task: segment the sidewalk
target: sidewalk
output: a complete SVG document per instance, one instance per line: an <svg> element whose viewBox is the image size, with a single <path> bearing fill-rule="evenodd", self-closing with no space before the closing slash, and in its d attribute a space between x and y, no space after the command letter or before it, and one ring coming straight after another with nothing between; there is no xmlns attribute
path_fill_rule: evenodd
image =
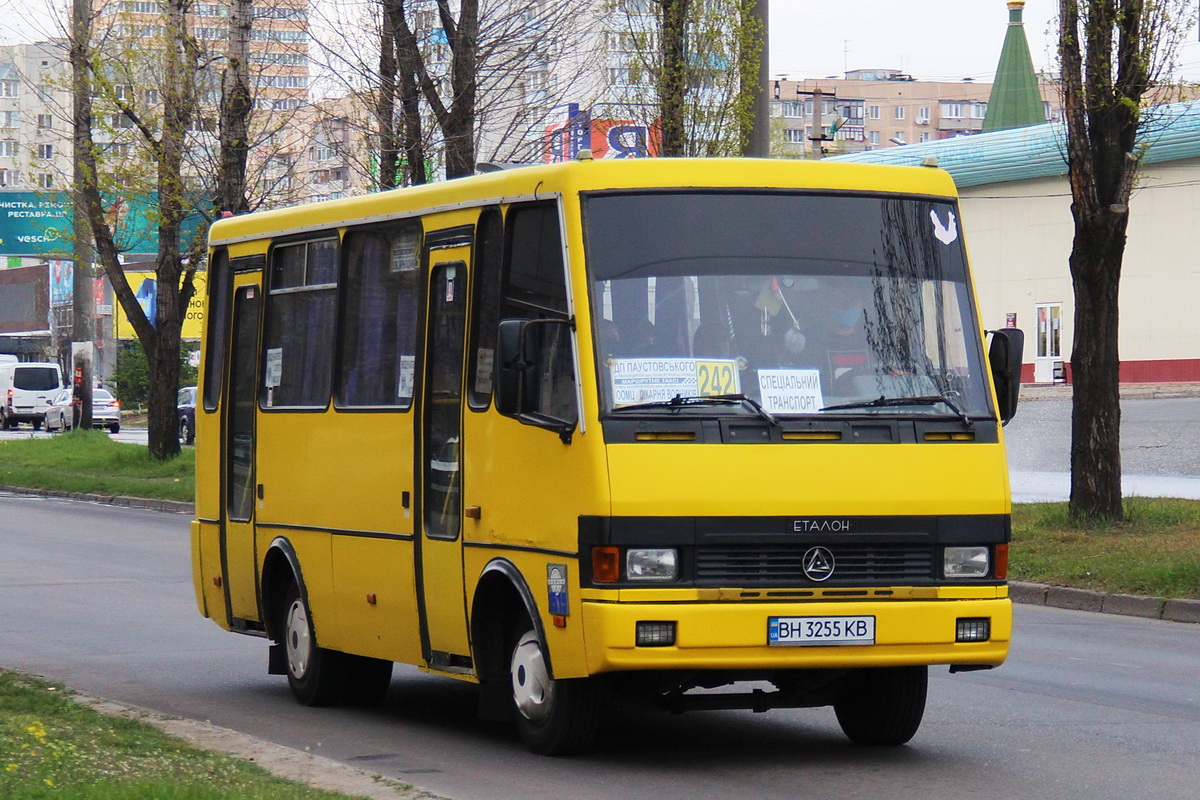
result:
<svg viewBox="0 0 1200 800"><path fill-rule="evenodd" d="M1070 474L1065 472L1031 472L1009 471L1013 503L1056 502L1067 502L1070 495ZM1124 474L1122 478L1122 494L1126 497L1170 497L1186 499L1200 499L1200 477L1181 475L1176 476L1138 475Z"/></svg>
<svg viewBox="0 0 1200 800"><path fill-rule="evenodd" d="M1128 383L1120 385L1120 394L1122 398L1137 399L1156 399L1200 396L1200 383L1184 382L1182 383ZM1073 394L1073 386L1069 384L1022 384L1020 391L1020 401L1057 400L1070 400Z"/></svg>

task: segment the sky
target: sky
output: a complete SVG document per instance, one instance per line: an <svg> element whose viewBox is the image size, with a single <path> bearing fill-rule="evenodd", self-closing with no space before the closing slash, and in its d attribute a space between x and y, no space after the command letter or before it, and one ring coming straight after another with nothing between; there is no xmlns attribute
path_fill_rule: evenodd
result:
<svg viewBox="0 0 1200 800"><path fill-rule="evenodd" d="M1007 28L1008 12L1005 0L860 0L854 3L805 0L770 0L770 70L773 75L813 78L832 76L854 69L897 69L919 79L956 81L966 77L989 82L994 76ZM1025 30L1036 69L1052 67L1054 36L1047 34L1059 0L1028 0L1024 12Z"/></svg>
<svg viewBox="0 0 1200 800"><path fill-rule="evenodd" d="M855 3L824 0L770 0L770 73L803 79L839 75L848 69L894 68L920 79L957 81L965 77L992 81L1007 27L1008 13L1005 0L859 0ZM0 43L35 40L53 29L47 7L65 8L66 0L0 0ZM1050 30L1057 13L1058 0L1027 0L1024 12L1025 30L1036 69L1054 71L1055 34ZM1181 76L1200 80L1200 45L1194 31L1180 53Z"/></svg>

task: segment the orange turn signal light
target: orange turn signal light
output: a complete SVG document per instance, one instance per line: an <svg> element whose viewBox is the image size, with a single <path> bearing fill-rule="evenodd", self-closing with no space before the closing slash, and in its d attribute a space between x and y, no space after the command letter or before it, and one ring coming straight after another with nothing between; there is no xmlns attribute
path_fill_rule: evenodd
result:
<svg viewBox="0 0 1200 800"><path fill-rule="evenodd" d="M597 583L613 583L618 581L620 577L620 550L616 546L592 547L592 580Z"/></svg>
<svg viewBox="0 0 1200 800"><path fill-rule="evenodd" d="M1009 544L1000 544L996 546L994 560L995 578L999 580L1003 580L1007 578L1009 548Z"/></svg>

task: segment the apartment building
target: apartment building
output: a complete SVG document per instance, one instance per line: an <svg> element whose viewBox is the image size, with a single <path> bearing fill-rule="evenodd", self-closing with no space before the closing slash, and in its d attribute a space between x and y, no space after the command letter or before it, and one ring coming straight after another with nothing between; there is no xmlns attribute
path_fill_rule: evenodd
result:
<svg viewBox="0 0 1200 800"><path fill-rule="evenodd" d="M0 46L0 190L51 191L69 187L71 162L70 95L65 77L70 74L65 64L66 51L56 41Z"/></svg>
<svg viewBox="0 0 1200 800"><path fill-rule="evenodd" d="M774 79L770 87L776 130L774 150L777 154L796 157L813 152L814 100L821 99L820 125L826 138L822 143L825 154L851 153L951 138L982 132L993 84L966 79L958 82L922 81L893 69L852 70L840 78L790 80ZM1042 75L1038 82L1047 122L1060 119L1062 105L1056 86Z"/></svg>
<svg viewBox="0 0 1200 800"><path fill-rule="evenodd" d="M257 108L270 110L289 110L297 108L306 101L310 77L308 0L265 0L254 4L250 52L252 90ZM202 102L216 106L220 99L220 75L224 65L222 58L229 36L229 4L221 0L193 3L188 16L189 28L207 57L214 58L202 81ZM163 34L162 5L155 0L97 0L98 27L110 31L136 48Z"/></svg>

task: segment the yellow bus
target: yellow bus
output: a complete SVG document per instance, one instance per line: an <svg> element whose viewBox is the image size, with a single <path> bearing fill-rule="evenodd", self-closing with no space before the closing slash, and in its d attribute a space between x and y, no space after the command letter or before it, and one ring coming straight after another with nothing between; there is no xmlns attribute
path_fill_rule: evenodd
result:
<svg viewBox="0 0 1200 800"><path fill-rule="evenodd" d="M269 640L268 672L285 675L299 702L311 705L378 701L388 690L394 661L478 685L482 717L512 719L530 750L546 754L578 752L592 745L599 716L620 701L670 710L833 706L844 732L856 743L903 744L915 734L924 713L929 665L960 671L995 667L1006 659L1012 623L1006 578L1011 506L1001 426L1015 411L1022 341L1019 330L984 331L979 324L952 180L940 169L757 160L590 160L510 169L447 182L225 219L211 227L206 328L196 422L197 516L190 529L199 610L223 628Z"/></svg>

